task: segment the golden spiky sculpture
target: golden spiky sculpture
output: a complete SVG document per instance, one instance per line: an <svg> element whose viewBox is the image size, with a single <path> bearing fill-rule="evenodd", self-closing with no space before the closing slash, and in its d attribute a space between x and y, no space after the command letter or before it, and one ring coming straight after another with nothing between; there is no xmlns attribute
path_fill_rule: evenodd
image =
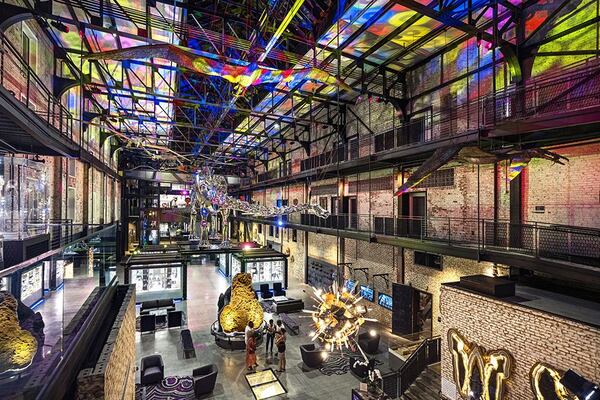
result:
<svg viewBox="0 0 600 400"><path fill-rule="evenodd" d="M0 374L9 371L17 371L28 367L37 353L38 345L37 341L31 333L21 328L17 314L17 302L15 298L7 292L0 292Z"/></svg>
<svg viewBox="0 0 600 400"><path fill-rule="evenodd" d="M263 321L264 317L263 309L258 301L252 288L252 279L250 273L238 273L233 278L231 290L231 300L229 304L224 307L219 317L219 321L223 331L227 333L236 332L243 332L249 321L253 321L255 328L258 328Z"/></svg>

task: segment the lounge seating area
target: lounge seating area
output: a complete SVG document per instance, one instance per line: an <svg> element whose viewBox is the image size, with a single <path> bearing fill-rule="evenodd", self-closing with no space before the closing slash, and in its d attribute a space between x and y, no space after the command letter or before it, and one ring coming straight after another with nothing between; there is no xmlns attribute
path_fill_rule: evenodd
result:
<svg viewBox="0 0 600 400"><path fill-rule="evenodd" d="M283 287L281 282L273 282L272 289L268 283L261 284L259 289L260 297L265 300L270 299L277 297L286 296L286 291Z"/></svg>
<svg viewBox="0 0 600 400"><path fill-rule="evenodd" d="M140 315L146 315L153 311L160 309L166 309L168 313L168 311L175 311L175 305L173 299L161 299L157 300L151 300L142 302L140 311Z"/></svg>
<svg viewBox="0 0 600 400"><path fill-rule="evenodd" d="M216 384L218 373L218 367L214 364L209 364L193 369L191 377L193 381L193 392L196 398L200 398L213 392ZM161 355L157 354L142 358L140 368L140 382L142 386L160 385L165 378L164 371L164 363Z"/></svg>

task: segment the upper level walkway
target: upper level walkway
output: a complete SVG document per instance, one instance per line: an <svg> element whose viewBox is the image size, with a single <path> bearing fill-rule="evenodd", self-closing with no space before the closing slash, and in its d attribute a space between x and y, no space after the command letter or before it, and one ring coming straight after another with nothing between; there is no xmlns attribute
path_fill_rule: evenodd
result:
<svg viewBox="0 0 600 400"><path fill-rule="evenodd" d="M97 155L83 139L81 122L74 119L72 112L63 103L60 97L62 93L59 87L69 79L50 76L53 88L43 79L25 61L22 56L4 35L0 32L0 148L7 152L56 156L76 157L115 178L119 177L115 170L109 166L110 160L102 159L102 155Z"/></svg>
<svg viewBox="0 0 600 400"><path fill-rule="evenodd" d="M288 219L279 220L244 216L235 217L240 221L270 224L287 228L385 244L439 254L485 261L547 273L570 280L576 280L600 287L600 229L560 225L552 225L533 222L529 223L515 224L510 221L444 217L422 217L380 216L357 214L336 214L323 219L309 214L291 214Z"/></svg>
<svg viewBox="0 0 600 400"><path fill-rule="evenodd" d="M359 125L359 129L365 131L361 139L353 139L335 148L308 157L279 170L271 170L257 175L253 182L242 187L243 192L313 179L321 179L347 174L390 167L402 162L412 162L423 159L440 147L479 141L484 148L499 138L506 141L517 140L522 146L532 141L541 146L556 144L597 136L600 126L600 60L587 60L560 71L543 75L519 85L508 86L496 92L450 108L442 109L435 113L429 109L399 126L381 126L377 132L370 132L368 127Z"/></svg>

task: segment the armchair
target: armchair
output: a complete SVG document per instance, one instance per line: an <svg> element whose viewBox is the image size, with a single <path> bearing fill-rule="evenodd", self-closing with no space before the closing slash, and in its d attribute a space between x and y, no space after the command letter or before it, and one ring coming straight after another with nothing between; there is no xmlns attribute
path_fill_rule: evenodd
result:
<svg viewBox="0 0 600 400"><path fill-rule="evenodd" d="M268 282L267 284L261 284L260 286L260 290L261 298L264 299L268 299L273 297L273 293L271 291L269 287L269 286Z"/></svg>
<svg viewBox="0 0 600 400"><path fill-rule="evenodd" d="M274 296L284 296L286 295L286 291L282 288L282 286L281 282L274 282L273 285L273 292Z"/></svg>
<svg viewBox="0 0 600 400"><path fill-rule="evenodd" d="M216 383L218 371L216 364L210 364L194 369L192 372L194 383L194 390L196 397L206 394L211 393L214 389Z"/></svg>
<svg viewBox="0 0 600 400"><path fill-rule="evenodd" d="M301 357L303 362L307 367L312 368L320 368L324 360L322 354L322 350L318 349L314 344L306 344L300 346Z"/></svg>
<svg viewBox="0 0 600 400"><path fill-rule="evenodd" d="M161 355L151 355L141 359L141 366L140 370L141 378L140 380L142 385L146 385L155 384L161 382L164 376L164 366L163 361Z"/></svg>

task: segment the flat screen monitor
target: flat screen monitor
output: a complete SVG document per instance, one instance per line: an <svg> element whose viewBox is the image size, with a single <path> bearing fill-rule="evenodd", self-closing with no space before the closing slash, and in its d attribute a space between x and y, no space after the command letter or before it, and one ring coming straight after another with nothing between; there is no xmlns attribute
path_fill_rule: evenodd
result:
<svg viewBox="0 0 600 400"><path fill-rule="evenodd" d="M378 304L383 307L389 310L392 310L393 304L392 298L389 294L379 293L378 296Z"/></svg>
<svg viewBox="0 0 600 400"><path fill-rule="evenodd" d="M360 296L364 298L366 300L372 302L374 301L374 289L368 286L362 285L360 287Z"/></svg>
<svg viewBox="0 0 600 400"><path fill-rule="evenodd" d="M356 281L352 280L346 280L344 286L348 291L349 292L353 292L356 286Z"/></svg>

